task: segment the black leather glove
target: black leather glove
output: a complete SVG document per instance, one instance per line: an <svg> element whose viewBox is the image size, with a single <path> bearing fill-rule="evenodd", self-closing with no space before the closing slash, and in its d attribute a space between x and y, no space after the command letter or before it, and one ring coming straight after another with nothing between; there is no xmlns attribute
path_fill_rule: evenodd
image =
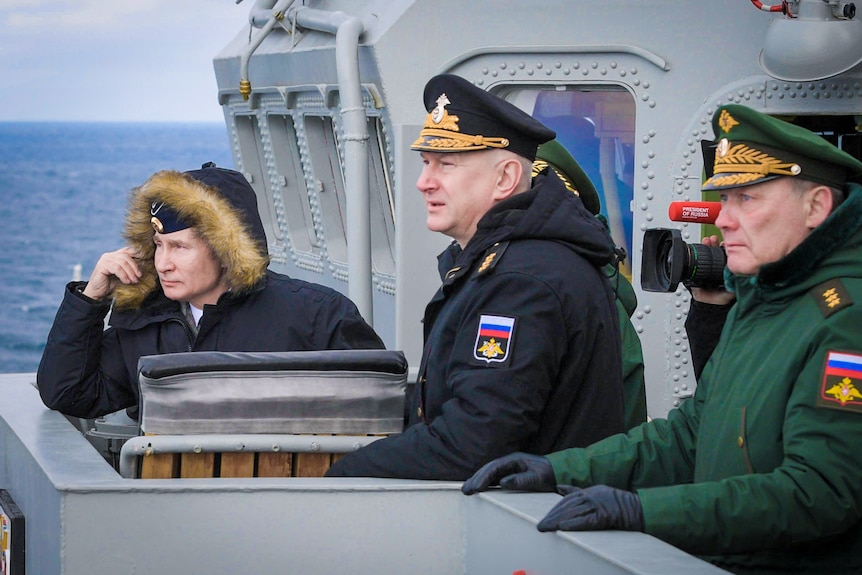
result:
<svg viewBox="0 0 862 575"><path fill-rule="evenodd" d="M491 486L498 485L507 490L538 491L556 491L556 478L550 462L547 458L538 455L516 452L489 462L480 469L462 485L462 491L465 495L469 495L486 490Z"/></svg>
<svg viewBox="0 0 862 575"><path fill-rule="evenodd" d="M601 485L594 486L583 489L565 485L559 485L558 492L565 497L555 505L537 525L538 531L552 531L556 530L571 531L614 530L643 531L644 526L643 510L638 496L634 493Z"/></svg>

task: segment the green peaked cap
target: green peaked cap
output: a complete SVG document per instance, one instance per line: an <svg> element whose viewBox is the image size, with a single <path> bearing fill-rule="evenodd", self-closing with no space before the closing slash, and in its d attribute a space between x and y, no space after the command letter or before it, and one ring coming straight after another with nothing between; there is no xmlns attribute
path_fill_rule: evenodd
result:
<svg viewBox="0 0 862 575"><path fill-rule="evenodd" d="M823 138L804 128L741 105L732 104L717 108L712 121L717 143L712 176L703 183L703 191L726 189L750 185L785 176L794 177L841 188L846 181L862 174L862 162L833 145Z"/></svg>
<svg viewBox="0 0 862 575"><path fill-rule="evenodd" d="M586 208L594 215L598 214L601 209L600 200L595 186L578 163L563 145L555 139L539 145L532 171L534 177L544 169L550 165L571 191L578 195Z"/></svg>

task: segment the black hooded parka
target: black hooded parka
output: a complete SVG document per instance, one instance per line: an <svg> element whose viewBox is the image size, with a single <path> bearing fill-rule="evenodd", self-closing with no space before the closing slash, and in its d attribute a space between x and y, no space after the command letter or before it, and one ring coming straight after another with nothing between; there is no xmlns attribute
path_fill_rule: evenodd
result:
<svg viewBox="0 0 862 575"><path fill-rule="evenodd" d="M531 189L495 205L479 222L477 231L463 250L454 242L438 259L443 284L427 306L424 321L425 345L417 382L407 404L405 432L379 440L339 460L327 474L331 476L367 476L459 480L468 479L482 464L516 450L543 454L569 446L585 446L624 429L620 331L613 291L600 268L613 259L614 247L607 233L556 175L538 175Z"/></svg>
<svg viewBox="0 0 862 575"><path fill-rule="evenodd" d="M131 193L124 233L127 244L138 251L142 278L135 284L118 286L110 300L96 301L81 294L85 282L68 283L45 347L37 375L37 384L45 406L72 416L91 418L138 405L138 361L140 356L195 351L251 352L383 348L383 343L348 298L328 287L298 280L267 270L268 259L265 234L258 211L254 192L241 173L206 165L200 170L183 173L168 171L158 172ZM206 305L198 326L191 326L180 302L166 298L159 284L154 259L153 228L149 206L162 201L191 222L225 269L230 287L214 305ZM104 319L110 310L109 327L105 330Z"/></svg>

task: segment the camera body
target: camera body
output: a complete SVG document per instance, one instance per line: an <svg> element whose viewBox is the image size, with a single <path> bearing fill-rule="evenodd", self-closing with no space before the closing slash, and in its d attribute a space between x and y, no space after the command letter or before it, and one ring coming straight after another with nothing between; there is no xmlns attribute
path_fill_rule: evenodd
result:
<svg viewBox="0 0 862 575"><path fill-rule="evenodd" d="M726 255L723 247L714 247L703 244L688 244L682 240L681 233L678 229L655 228L644 231L643 252L641 274L641 285L644 290L655 292L675 292L680 282L688 288L695 287L711 289L722 287L724 282L724 269L726 265Z"/></svg>

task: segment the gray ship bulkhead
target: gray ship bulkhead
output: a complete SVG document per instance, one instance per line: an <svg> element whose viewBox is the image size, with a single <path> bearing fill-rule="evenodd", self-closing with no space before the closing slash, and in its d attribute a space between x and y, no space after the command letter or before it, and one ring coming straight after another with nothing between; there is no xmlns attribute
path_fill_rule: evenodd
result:
<svg viewBox="0 0 862 575"><path fill-rule="evenodd" d="M142 480L121 478L66 417L43 406L30 374L0 375L0 488L7 489L25 517L26 573L44 575L90 575L190 573L354 573L503 574L522 570L534 574L708 574L724 572L648 535L627 532L539 533L534 526L560 497L553 494L496 492L469 497L461 495L459 483L358 478L320 479L305 478L195 479Z"/></svg>

